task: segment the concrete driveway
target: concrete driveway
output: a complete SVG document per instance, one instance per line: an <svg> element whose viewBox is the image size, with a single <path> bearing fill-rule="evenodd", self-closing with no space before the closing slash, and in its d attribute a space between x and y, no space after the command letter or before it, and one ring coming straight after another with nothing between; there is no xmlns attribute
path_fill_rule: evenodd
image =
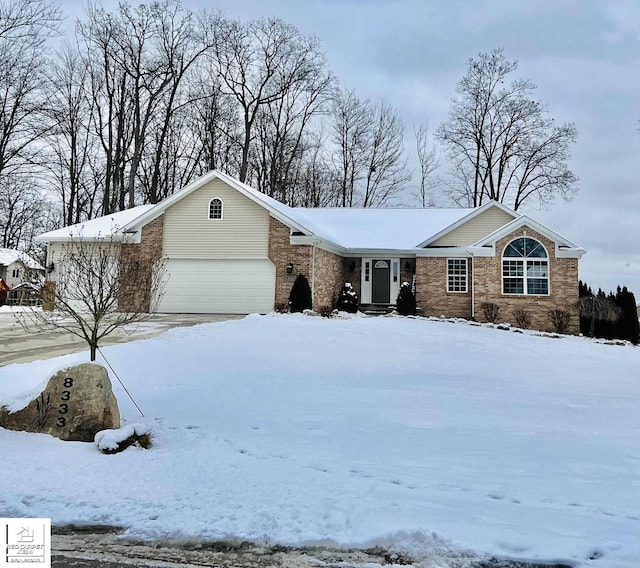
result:
<svg viewBox="0 0 640 568"><path fill-rule="evenodd" d="M25 331L17 321L14 312L0 312L0 366L16 363L20 363L88 350L86 342L72 334L61 331L39 332ZM242 319L243 315L207 314L153 314L146 321L128 325L124 328L118 329L102 340L100 347L121 343L133 341L156 336L172 328L189 326L205 323L216 322L233 319Z"/></svg>

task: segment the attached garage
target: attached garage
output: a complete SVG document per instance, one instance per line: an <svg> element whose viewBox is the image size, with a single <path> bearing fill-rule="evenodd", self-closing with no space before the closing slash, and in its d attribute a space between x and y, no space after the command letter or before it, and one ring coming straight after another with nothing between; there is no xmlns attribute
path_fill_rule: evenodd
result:
<svg viewBox="0 0 640 568"><path fill-rule="evenodd" d="M275 267L269 259L236 260L215 260L169 259L166 266L167 282L164 288L164 292L156 311L167 313L228 313L233 314L266 313L273 311L275 290Z"/></svg>

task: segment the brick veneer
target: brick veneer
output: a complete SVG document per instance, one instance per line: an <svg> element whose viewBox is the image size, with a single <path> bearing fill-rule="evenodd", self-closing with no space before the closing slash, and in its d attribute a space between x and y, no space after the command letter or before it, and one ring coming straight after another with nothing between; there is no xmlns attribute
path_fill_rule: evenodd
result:
<svg viewBox="0 0 640 568"><path fill-rule="evenodd" d="M579 333L579 314L576 305L578 298L578 258L555 258L555 243L530 228L523 227L496 242L496 257L475 257L473 261L474 299L474 318L479 321L485 321L484 315L481 305L485 303L494 303L500 307L500 321L515 322L514 310L525 310L531 316L531 328L546 331L554 331L548 312L553 309L563 309L569 311L571 318L567 332L575 334ZM502 293L502 255L505 247L511 240L526 235L541 242L547 250L549 257L550 295L506 295ZM416 300L424 315L437 316L471 318L472 314L471 306L472 302L471 286L467 293L447 293L447 257L421 257L416 260ZM468 263L468 276L471 283L471 258Z"/></svg>
<svg viewBox="0 0 640 568"><path fill-rule="evenodd" d="M275 300L275 307L283 307L287 305L293 281L298 274L304 274L311 284L311 271L312 247L307 245L290 245L290 228L274 218L270 218L269 250L268 254L276 269ZM289 263L293 263L293 274L289 276L286 272L286 268Z"/></svg>
<svg viewBox="0 0 640 568"><path fill-rule="evenodd" d="M154 311L151 305L152 271L153 266L162 256L163 244L164 216L160 216L143 227L140 244L128 243L123 243L121 247L120 262L121 272L132 274L122 281L118 301L118 310L125 312L131 311L144 312Z"/></svg>
<svg viewBox="0 0 640 568"><path fill-rule="evenodd" d="M313 288L313 308L334 307L339 292L344 282L344 259L337 254L315 247L315 256L312 245L290 245L290 228L274 218L270 217L269 256L276 268L275 307L283 307L287 305L293 281L298 274L306 276ZM286 268L289 263L293 264L293 274L287 276ZM313 269L315 264L315 275Z"/></svg>
<svg viewBox="0 0 640 568"><path fill-rule="evenodd" d="M343 275L344 265L344 261L343 257L331 252L322 249L316 248L315 255L314 296L314 308L318 309L326 307L334 308L340 291L345 281Z"/></svg>
<svg viewBox="0 0 640 568"><path fill-rule="evenodd" d="M467 293L453 292L447 292L447 258L441 257L418 257L416 261L416 302L424 316L437 316L471 318L471 298L470 285ZM468 261L468 272L470 263Z"/></svg>
<svg viewBox="0 0 640 568"><path fill-rule="evenodd" d="M531 318L531 328L546 331L554 331L548 312L553 309L565 309L572 315L567 332L575 334L579 333L579 313L576 305L578 300L578 258L555 258L555 243L530 228L524 227L496 242L496 257L476 258L474 262L476 287L475 288L475 318L484 322L484 315L480 304L486 302L494 303L500 307L500 321L514 322L513 311L520 309L527 311ZM549 273L549 295L502 295L502 255L505 247L513 238L527 236L536 239L544 245L548 253Z"/></svg>

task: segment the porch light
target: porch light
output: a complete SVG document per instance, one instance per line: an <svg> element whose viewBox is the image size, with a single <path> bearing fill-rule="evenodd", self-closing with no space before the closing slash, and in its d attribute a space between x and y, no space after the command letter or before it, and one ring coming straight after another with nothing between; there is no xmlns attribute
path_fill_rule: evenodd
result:
<svg viewBox="0 0 640 568"><path fill-rule="evenodd" d="M352 261L350 264L350 272L354 273L353 272L355 271L356 265L355 261Z"/></svg>
<svg viewBox="0 0 640 568"><path fill-rule="evenodd" d="M55 266L53 262L52 261L48 264L47 269L50 274L55 268Z"/></svg>
<svg viewBox="0 0 640 568"><path fill-rule="evenodd" d="M294 266L291 262L287 264L286 269L286 273L287 275L291 275L293 272Z"/></svg>

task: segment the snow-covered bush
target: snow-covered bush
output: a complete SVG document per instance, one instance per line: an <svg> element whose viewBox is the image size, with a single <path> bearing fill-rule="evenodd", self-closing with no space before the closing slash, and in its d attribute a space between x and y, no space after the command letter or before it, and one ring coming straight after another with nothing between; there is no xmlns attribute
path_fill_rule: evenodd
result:
<svg viewBox="0 0 640 568"><path fill-rule="evenodd" d="M399 314L404 315L416 315L416 300L410 284L404 281L400 287L396 302L396 309Z"/></svg>
<svg viewBox="0 0 640 568"><path fill-rule="evenodd" d="M94 442L102 453L109 454L113 454L121 452L132 445L144 449L150 449L152 445L152 432L151 428L143 424L133 424L116 429L102 430L95 435Z"/></svg>
<svg viewBox="0 0 640 568"><path fill-rule="evenodd" d="M358 298L356 293L351 284L352 283L345 283L340 292L336 303L336 307L339 311L343 311L356 314L358 306Z"/></svg>

